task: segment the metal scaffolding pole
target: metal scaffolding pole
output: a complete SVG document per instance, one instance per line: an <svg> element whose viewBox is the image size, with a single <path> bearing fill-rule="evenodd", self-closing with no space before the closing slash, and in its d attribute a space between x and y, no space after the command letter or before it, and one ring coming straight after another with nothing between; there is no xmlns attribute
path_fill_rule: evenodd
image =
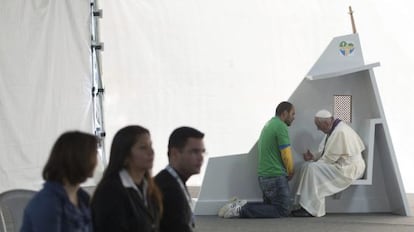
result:
<svg viewBox="0 0 414 232"><path fill-rule="evenodd" d="M95 135L99 137L100 141L98 149L99 154L105 168L107 162L105 150L105 135L106 135L104 123L103 106L104 89L103 85L101 67L101 51L103 51L103 44L99 38L99 19L102 18L102 10L98 9L97 0L90 0L90 7L91 23L90 27L91 35L91 66L92 88L93 112L93 121L94 131Z"/></svg>

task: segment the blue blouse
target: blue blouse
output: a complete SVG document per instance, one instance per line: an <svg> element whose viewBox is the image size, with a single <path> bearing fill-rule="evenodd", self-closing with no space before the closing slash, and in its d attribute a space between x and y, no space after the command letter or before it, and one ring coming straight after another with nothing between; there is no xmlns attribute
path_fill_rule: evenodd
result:
<svg viewBox="0 0 414 232"><path fill-rule="evenodd" d="M91 215L89 205L89 195L84 190L80 189L78 191L78 207L71 203L62 184L56 182L48 181L44 184L43 189L38 192L28 204L25 208L21 232L93 232L92 228Z"/></svg>

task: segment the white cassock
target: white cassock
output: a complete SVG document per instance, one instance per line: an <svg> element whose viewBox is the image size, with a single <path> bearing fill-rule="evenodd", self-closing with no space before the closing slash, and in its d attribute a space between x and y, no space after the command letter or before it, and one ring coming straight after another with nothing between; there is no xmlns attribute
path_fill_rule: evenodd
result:
<svg viewBox="0 0 414 232"><path fill-rule="evenodd" d="M365 163L361 154L365 147L359 135L349 126L344 121L339 123L328 138L325 145L325 136L321 144L319 153L314 156L320 156L323 150L322 156L316 161L305 162L301 168L296 180L297 180L293 193L295 194L295 203L300 205L311 214L314 216L320 217L325 215L325 197L339 192L345 189L353 183L353 181L362 177L365 170ZM325 150L323 151L324 146Z"/></svg>

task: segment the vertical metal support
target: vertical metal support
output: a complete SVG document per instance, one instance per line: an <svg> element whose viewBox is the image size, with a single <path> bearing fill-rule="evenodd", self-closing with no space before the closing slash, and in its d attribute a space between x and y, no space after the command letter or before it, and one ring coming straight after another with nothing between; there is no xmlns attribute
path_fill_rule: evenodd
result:
<svg viewBox="0 0 414 232"><path fill-rule="evenodd" d="M91 23L90 27L91 35L91 66L92 88L93 112L93 119L94 131L95 135L100 138L100 142L98 150L100 156L103 162L104 167L106 167L107 162L105 150L105 132L103 112L103 104L104 90L101 72L101 60L100 53L103 49L103 43L100 42L99 37L99 32L98 21L102 16L102 10L99 10L97 4L97 0L90 0L90 13Z"/></svg>

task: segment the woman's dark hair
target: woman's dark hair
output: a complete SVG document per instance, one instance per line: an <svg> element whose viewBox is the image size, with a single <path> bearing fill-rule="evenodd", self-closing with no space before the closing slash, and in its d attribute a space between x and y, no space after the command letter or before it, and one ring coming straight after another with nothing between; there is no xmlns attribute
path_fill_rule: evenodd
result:
<svg viewBox="0 0 414 232"><path fill-rule="evenodd" d="M133 146L138 140L142 135L146 134L150 135L150 131L145 128L137 125L130 125L119 130L115 135L112 142L110 153L110 158L109 163L104 173L102 178L101 183L108 178L118 174L125 166L125 161L131 154L131 150ZM161 193L159 189L154 182L148 169L144 174L144 178L148 181L148 196L156 202L158 206L160 211L162 212L162 198Z"/></svg>
<svg viewBox="0 0 414 232"><path fill-rule="evenodd" d="M131 149L138 140L140 136L146 134L150 134L146 128L136 125L132 125L123 128L118 131L115 135L111 144L110 157L109 163L103 175L103 179L113 175L118 175L119 171L125 168L125 160L129 157L131 153Z"/></svg>
<svg viewBox="0 0 414 232"><path fill-rule="evenodd" d="M64 180L70 184L75 185L84 182L91 174L95 168L96 162L97 148L98 141L97 137L91 134L75 131L70 131L62 134L57 140L53 146L51 153L42 173L44 180L51 181L55 181L64 184Z"/></svg>

